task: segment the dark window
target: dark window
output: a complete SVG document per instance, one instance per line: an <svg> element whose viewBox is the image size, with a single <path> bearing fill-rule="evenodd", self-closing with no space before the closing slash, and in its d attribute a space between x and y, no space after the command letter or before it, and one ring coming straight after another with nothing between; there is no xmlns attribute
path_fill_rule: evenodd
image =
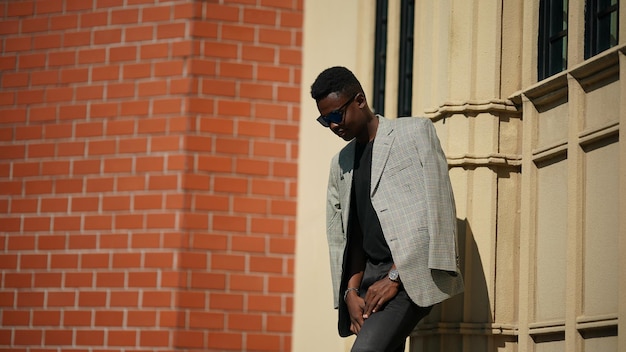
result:
<svg viewBox="0 0 626 352"><path fill-rule="evenodd" d="M585 21L586 25L585 32L585 59L589 58L611 47L615 46L618 42L619 20L619 0L586 0Z"/></svg>
<svg viewBox="0 0 626 352"><path fill-rule="evenodd" d="M539 53L538 63L538 79L541 80L560 72L567 68L567 38L568 0L540 0L538 55Z"/></svg>
<svg viewBox="0 0 626 352"><path fill-rule="evenodd" d="M374 60L374 82L373 86L374 90L373 103L373 109L378 114L384 115L385 91L386 69L387 32L388 30L387 24L388 18L388 0L377 0L376 5L375 45Z"/></svg>
<svg viewBox="0 0 626 352"><path fill-rule="evenodd" d="M398 117L405 116L411 116L412 110L413 55L414 45L414 26L415 0L402 0L400 6L400 31L398 81L398 94L397 98L398 108L397 113ZM376 0L376 18L374 52L373 107L374 111L378 114L384 115L385 111L385 94L387 55L388 27L388 0Z"/></svg>
<svg viewBox="0 0 626 352"><path fill-rule="evenodd" d="M414 30L414 24L415 4L415 0L402 0L400 14L401 14L400 31L399 65L398 80L398 108L397 117L407 116L411 116L412 112L412 93L413 71Z"/></svg>

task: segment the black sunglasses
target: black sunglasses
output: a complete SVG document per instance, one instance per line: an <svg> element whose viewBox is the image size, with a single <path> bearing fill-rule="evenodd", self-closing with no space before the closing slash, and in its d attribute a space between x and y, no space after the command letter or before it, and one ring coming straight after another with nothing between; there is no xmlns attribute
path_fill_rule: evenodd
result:
<svg viewBox="0 0 626 352"><path fill-rule="evenodd" d="M344 114L344 110L356 97L360 93L357 93L345 103L337 109L332 111L326 115L320 115L317 120L322 126L326 127L330 127L330 123L340 124L343 120Z"/></svg>

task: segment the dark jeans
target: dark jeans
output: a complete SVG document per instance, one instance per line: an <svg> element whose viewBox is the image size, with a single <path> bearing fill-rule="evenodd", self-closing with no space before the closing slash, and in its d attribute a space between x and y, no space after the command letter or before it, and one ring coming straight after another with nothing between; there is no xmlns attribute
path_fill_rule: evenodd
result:
<svg viewBox="0 0 626 352"><path fill-rule="evenodd" d="M403 352L406 339L421 319L428 315L432 307L420 307L411 301L405 290L402 287L395 297L385 304L383 309L371 315L363 324L351 350L353 352ZM360 290L360 295L364 298L368 287L377 281L387 276L388 272L391 267L392 263L373 264L368 261L364 274Z"/></svg>

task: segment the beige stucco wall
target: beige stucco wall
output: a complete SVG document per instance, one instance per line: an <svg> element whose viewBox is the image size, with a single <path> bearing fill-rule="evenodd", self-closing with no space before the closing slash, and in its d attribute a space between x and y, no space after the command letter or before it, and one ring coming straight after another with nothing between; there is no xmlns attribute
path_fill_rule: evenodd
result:
<svg viewBox="0 0 626 352"><path fill-rule="evenodd" d="M370 89L367 85L372 74L367 62L360 60L359 52L365 46L371 45L373 33L371 29L361 31L359 20L372 15L372 9L362 6L362 0L317 0L305 1L304 24L301 110L297 222L296 259L295 267L296 275L295 287L293 341L292 350L300 352L343 351L351 344L349 340L339 338L337 332L337 313L333 308L333 302L325 227L325 201L330 159L345 143L314 120L318 115L315 103L310 96L310 86L320 72L326 68L339 65L349 67L358 77L363 77L364 89Z"/></svg>

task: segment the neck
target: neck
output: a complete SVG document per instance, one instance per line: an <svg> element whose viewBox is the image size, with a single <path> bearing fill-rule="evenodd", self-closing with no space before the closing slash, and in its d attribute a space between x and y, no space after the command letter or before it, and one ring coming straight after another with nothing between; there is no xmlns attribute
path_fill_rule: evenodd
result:
<svg viewBox="0 0 626 352"><path fill-rule="evenodd" d="M379 122L377 116L371 113L366 125L366 128L364 129L362 134L356 137L358 143L367 143L373 140L376 135Z"/></svg>

